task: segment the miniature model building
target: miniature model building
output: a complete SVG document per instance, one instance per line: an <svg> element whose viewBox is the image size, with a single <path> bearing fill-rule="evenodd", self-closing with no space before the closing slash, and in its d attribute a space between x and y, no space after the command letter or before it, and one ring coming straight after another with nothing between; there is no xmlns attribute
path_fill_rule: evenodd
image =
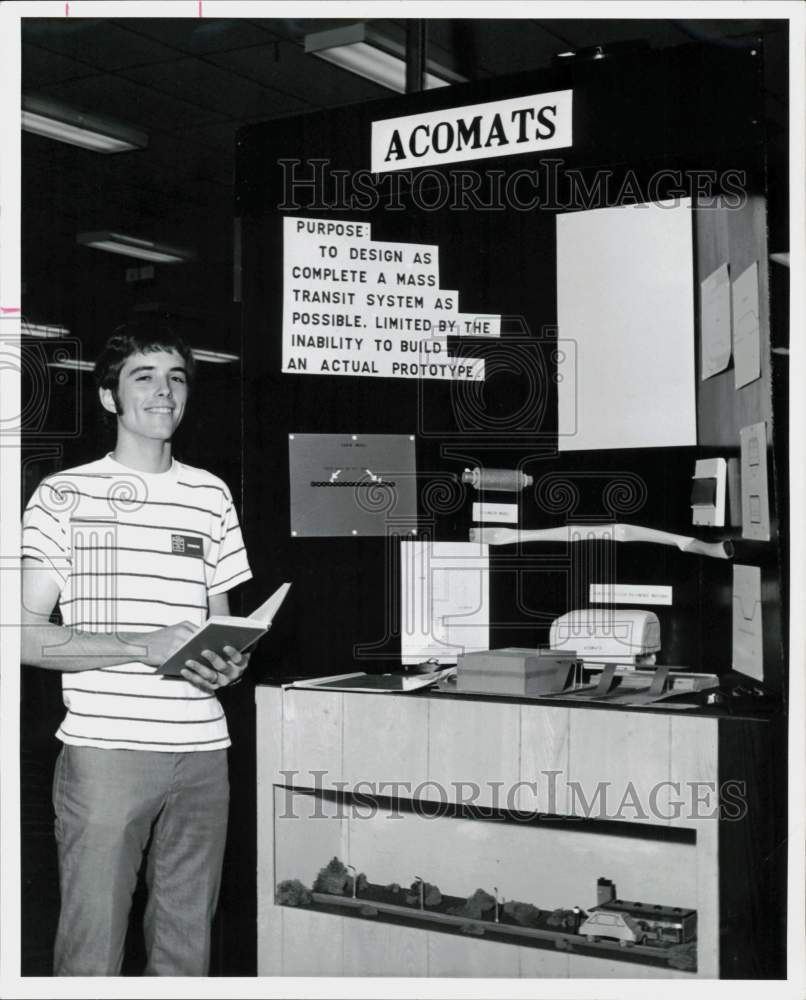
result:
<svg viewBox="0 0 806 1000"><path fill-rule="evenodd" d="M467 898L444 895L436 885L417 877L405 891L398 882L384 886L370 883L363 872L354 877L338 857L334 857L319 871L311 891L297 879L281 881L276 887L276 902L281 905L330 909L337 905L341 914L383 919L384 914L399 919L404 916L416 923L442 924L442 930L488 937L495 940L595 954L605 952L611 957L642 961L691 971L696 971L697 910L617 899L615 883L603 876L597 880L597 902L587 912L576 905L545 910L530 902L500 899L498 893L478 888Z"/></svg>
<svg viewBox="0 0 806 1000"><path fill-rule="evenodd" d="M597 904L579 927L578 932L586 937L588 941L595 941L601 938L616 938L621 943L683 944L696 939L696 911L687 909L615 899L615 885L608 879L600 878L597 883Z"/></svg>

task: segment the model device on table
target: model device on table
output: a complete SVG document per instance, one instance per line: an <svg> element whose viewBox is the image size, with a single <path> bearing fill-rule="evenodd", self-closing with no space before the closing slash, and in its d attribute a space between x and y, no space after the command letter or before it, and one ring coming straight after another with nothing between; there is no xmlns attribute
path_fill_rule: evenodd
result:
<svg viewBox="0 0 806 1000"><path fill-rule="evenodd" d="M655 664L655 654L661 649L659 620L653 612L635 609L586 609L572 611L555 619L550 628L550 648L537 650L513 647L460 654L457 659L456 692L531 697L550 697L634 705L649 704L679 695L718 687L718 676Z"/></svg>

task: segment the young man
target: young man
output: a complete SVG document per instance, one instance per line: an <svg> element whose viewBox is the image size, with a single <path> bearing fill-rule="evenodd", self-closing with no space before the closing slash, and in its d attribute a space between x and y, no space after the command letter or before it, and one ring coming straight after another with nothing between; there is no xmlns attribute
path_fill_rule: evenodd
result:
<svg viewBox="0 0 806 1000"><path fill-rule="evenodd" d="M230 647L205 652L203 662L188 660L179 679L161 677L159 667L209 614L228 614L228 590L251 577L231 494L221 479L172 458L172 438L183 417L193 374L191 351L167 328L132 326L117 329L95 365L101 406L116 418L116 449L97 461L45 478L29 501L23 523L22 662L61 672L66 715L56 735L64 743L55 770L53 795L62 903L53 962L56 975L116 975L120 972L131 901L144 854L149 895L145 917L147 975L207 975L211 922L217 900L228 816L227 725L216 691L240 679L250 657ZM58 602L63 626L48 621Z"/></svg>

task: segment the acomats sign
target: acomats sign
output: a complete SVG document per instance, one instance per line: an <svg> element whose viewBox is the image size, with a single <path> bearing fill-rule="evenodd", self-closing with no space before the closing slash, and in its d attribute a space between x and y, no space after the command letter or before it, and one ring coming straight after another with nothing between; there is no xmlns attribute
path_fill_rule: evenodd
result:
<svg viewBox="0 0 806 1000"><path fill-rule="evenodd" d="M372 122L371 170L376 173L547 150L572 146L572 90L542 94Z"/></svg>

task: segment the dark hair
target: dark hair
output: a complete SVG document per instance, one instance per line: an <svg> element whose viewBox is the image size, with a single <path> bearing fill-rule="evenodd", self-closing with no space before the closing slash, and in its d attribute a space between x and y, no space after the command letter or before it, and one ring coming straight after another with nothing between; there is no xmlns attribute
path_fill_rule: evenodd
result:
<svg viewBox="0 0 806 1000"><path fill-rule="evenodd" d="M125 362L131 355L139 353L145 354L157 351L174 351L182 357L185 365L188 384L192 383L195 371L195 363L191 349L186 344L164 321L156 319L134 321L118 326L106 343L95 363L94 375L97 388L109 389L113 395L117 413L121 412L118 391L120 372Z"/></svg>

